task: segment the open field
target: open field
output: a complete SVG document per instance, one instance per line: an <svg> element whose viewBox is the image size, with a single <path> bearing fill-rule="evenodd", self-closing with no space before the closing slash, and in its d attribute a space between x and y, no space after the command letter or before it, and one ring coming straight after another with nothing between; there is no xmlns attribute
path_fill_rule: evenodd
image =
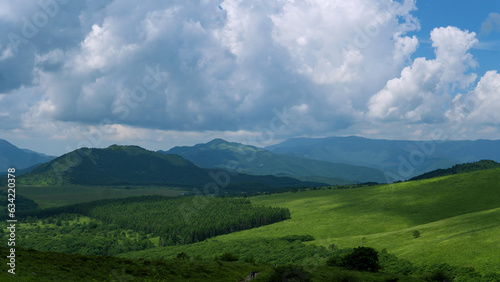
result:
<svg viewBox="0 0 500 282"><path fill-rule="evenodd" d="M217 237L218 240L227 240L264 237L277 237L292 234L310 234L317 239L311 243L325 246L335 244L342 248L364 245L381 249L386 248L389 252L417 263L439 263L444 262L464 266L472 266L483 272L490 271L500 272L500 236L500 169L488 170L426 180L345 190L326 190L279 194L251 198L252 204L286 207L291 211L291 219L271 225ZM418 238L413 238L413 230L418 230L422 235Z"/></svg>
<svg viewBox="0 0 500 282"><path fill-rule="evenodd" d="M315 244L327 247L333 243L341 248L351 248L363 245L373 247L380 250L385 248L389 252L418 264L447 263L459 266L471 266L484 273L493 271L500 272L500 237L500 169L481 171L419 181L342 190L326 189L252 197L251 202L255 205L286 207L291 211L291 219L266 226L215 237L209 244L219 241L222 246L246 240L271 239L293 234L314 236L316 240L305 244ZM161 256L161 249L155 249L153 257ZM413 233L417 229L420 233L420 238L414 238ZM151 250L147 250L140 253L146 257ZM176 251L182 251L182 247L177 247Z"/></svg>
<svg viewBox="0 0 500 282"><path fill-rule="evenodd" d="M96 200L131 197L132 196L152 195L175 196L181 195L182 193L187 192L186 188L168 187L139 186L125 187L115 186L117 187L103 186L80 186L76 185L60 186L27 186L29 185L21 186L19 185L16 190L17 194L24 196L35 201L39 206L39 208L47 208L74 204L88 202Z"/></svg>

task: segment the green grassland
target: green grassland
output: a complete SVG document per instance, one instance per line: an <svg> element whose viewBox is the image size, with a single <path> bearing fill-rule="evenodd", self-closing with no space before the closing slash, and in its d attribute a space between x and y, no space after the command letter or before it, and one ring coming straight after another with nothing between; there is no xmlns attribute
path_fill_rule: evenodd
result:
<svg viewBox="0 0 500 282"><path fill-rule="evenodd" d="M290 220L259 228L217 237L218 240L284 236L290 234L312 234L317 240L313 243L325 246L335 244L343 248L365 245L381 249L385 248L399 257L408 259L416 263L431 263L444 262L464 266L472 266L483 272L492 271L500 272L500 211L500 169L494 169L425 180L345 190L326 190L259 196L251 199L253 204L279 206L289 208L291 215ZM415 229L421 232L420 238L414 238L412 234Z"/></svg>
<svg viewBox="0 0 500 282"><path fill-rule="evenodd" d="M105 199L124 198L134 196L152 195L177 196L188 191L184 188L173 187L137 186L92 186L70 185L55 186L21 185L17 185L16 194L21 195L33 200L38 204L39 208L45 208L69 205Z"/></svg>
<svg viewBox="0 0 500 282"><path fill-rule="evenodd" d="M363 245L373 247L380 250L384 249L402 258L417 264L447 263L459 266L471 266L483 273L500 271L500 210L500 168L431 179L352 189L332 189L312 190L260 196L250 198L253 205L284 207L290 209L291 219L270 225L214 237L222 246L246 240L271 239L295 234L304 235L309 234L315 237L315 241L304 243L327 247L333 244L341 248L351 248ZM149 257L148 252L155 252L154 257L158 256L162 249L141 251L141 256ZM420 238L414 238L413 233L417 229L420 233ZM133 256L133 253L123 255Z"/></svg>

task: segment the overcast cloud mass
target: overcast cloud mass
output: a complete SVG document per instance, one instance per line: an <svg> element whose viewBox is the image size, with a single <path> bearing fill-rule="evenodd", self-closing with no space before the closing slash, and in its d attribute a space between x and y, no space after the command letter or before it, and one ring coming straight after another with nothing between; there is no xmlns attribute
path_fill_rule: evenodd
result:
<svg viewBox="0 0 500 282"><path fill-rule="evenodd" d="M83 1L44 0L39 1L0 1L0 138L23 144L40 142L40 151L56 155L81 146L100 147L114 143L143 145L153 149L167 149L175 145L206 142L215 137L262 146L290 137L307 136L356 135L375 138L402 139L431 139L433 130L454 128L450 135L451 139L500 139L500 76L495 68L479 74L476 69L480 63L470 52L480 43L478 37L499 33L499 13L487 14L478 33L452 26L437 26L427 36L431 42L424 43L418 35L421 20L413 16L419 5L414 1L369 0L335 1L308 0L240 1L236 0L170 1L92 0ZM430 44L435 54L426 58L413 56L422 44ZM50 143L57 147L50 152Z"/></svg>

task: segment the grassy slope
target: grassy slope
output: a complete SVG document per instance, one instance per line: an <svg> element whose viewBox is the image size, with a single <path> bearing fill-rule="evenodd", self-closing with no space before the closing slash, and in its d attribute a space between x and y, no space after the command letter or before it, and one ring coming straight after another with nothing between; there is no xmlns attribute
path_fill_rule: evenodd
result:
<svg viewBox="0 0 500 282"><path fill-rule="evenodd" d="M385 248L390 252L418 263L437 263L444 262L465 266L473 266L482 272L491 271L500 272L500 237L500 224L500 168L426 180L346 190L323 190L252 197L252 204L259 205L288 207L291 212L292 219L267 226L216 237L219 241L265 237L270 238L293 234L311 234L317 239L314 243L326 246L333 243L343 248L365 245L380 249ZM412 230L419 230L422 237L414 239L412 235Z"/></svg>

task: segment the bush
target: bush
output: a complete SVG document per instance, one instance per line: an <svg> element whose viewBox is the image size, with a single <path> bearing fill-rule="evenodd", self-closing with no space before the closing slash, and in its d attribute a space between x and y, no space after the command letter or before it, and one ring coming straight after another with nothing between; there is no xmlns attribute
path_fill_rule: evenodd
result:
<svg viewBox="0 0 500 282"><path fill-rule="evenodd" d="M420 236L420 232L418 230L414 230L416 231L413 231L413 237L415 238L419 238Z"/></svg>
<svg viewBox="0 0 500 282"><path fill-rule="evenodd" d="M188 255L184 252L180 252L182 253L178 253L176 257L178 259L184 260L188 260L190 258L189 255Z"/></svg>
<svg viewBox="0 0 500 282"><path fill-rule="evenodd" d="M326 264L329 266L342 266L342 257L339 255L333 255L327 259Z"/></svg>
<svg viewBox="0 0 500 282"><path fill-rule="evenodd" d="M306 282L311 281L307 272L302 269L302 267L289 265L287 266L279 266L274 269L274 273L268 278L263 280L266 281L272 282L281 281L301 281Z"/></svg>
<svg viewBox="0 0 500 282"><path fill-rule="evenodd" d="M240 258L236 255L229 252L225 252L227 253L223 253L218 259L221 261L228 261L226 262L238 261L239 259Z"/></svg>
<svg viewBox="0 0 500 282"><path fill-rule="evenodd" d="M338 250L338 246L334 244L330 244L328 248L328 249L333 251Z"/></svg>
<svg viewBox="0 0 500 282"><path fill-rule="evenodd" d="M425 267L421 270L424 274L420 277L427 281L440 281L438 282L447 281L452 281L455 277L454 273L456 269L457 268L445 263L441 264L437 264L429 265Z"/></svg>
<svg viewBox="0 0 500 282"><path fill-rule="evenodd" d="M342 260L341 266L345 267L345 268L354 270L363 271L377 272L380 268L378 254L376 250L372 248L368 247L359 247L355 248L353 252L343 257Z"/></svg>
<svg viewBox="0 0 500 282"><path fill-rule="evenodd" d="M247 255L244 259L245 262L254 263L255 261L254 257L251 253L250 255Z"/></svg>
<svg viewBox="0 0 500 282"><path fill-rule="evenodd" d="M483 277L484 281L493 282L495 282L500 281L500 274L498 273L488 273Z"/></svg>
<svg viewBox="0 0 500 282"><path fill-rule="evenodd" d="M399 258L393 254L390 254L383 251L379 253L379 263L384 272L389 273L396 274L409 275L415 272L416 268L410 261L403 259Z"/></svg>

